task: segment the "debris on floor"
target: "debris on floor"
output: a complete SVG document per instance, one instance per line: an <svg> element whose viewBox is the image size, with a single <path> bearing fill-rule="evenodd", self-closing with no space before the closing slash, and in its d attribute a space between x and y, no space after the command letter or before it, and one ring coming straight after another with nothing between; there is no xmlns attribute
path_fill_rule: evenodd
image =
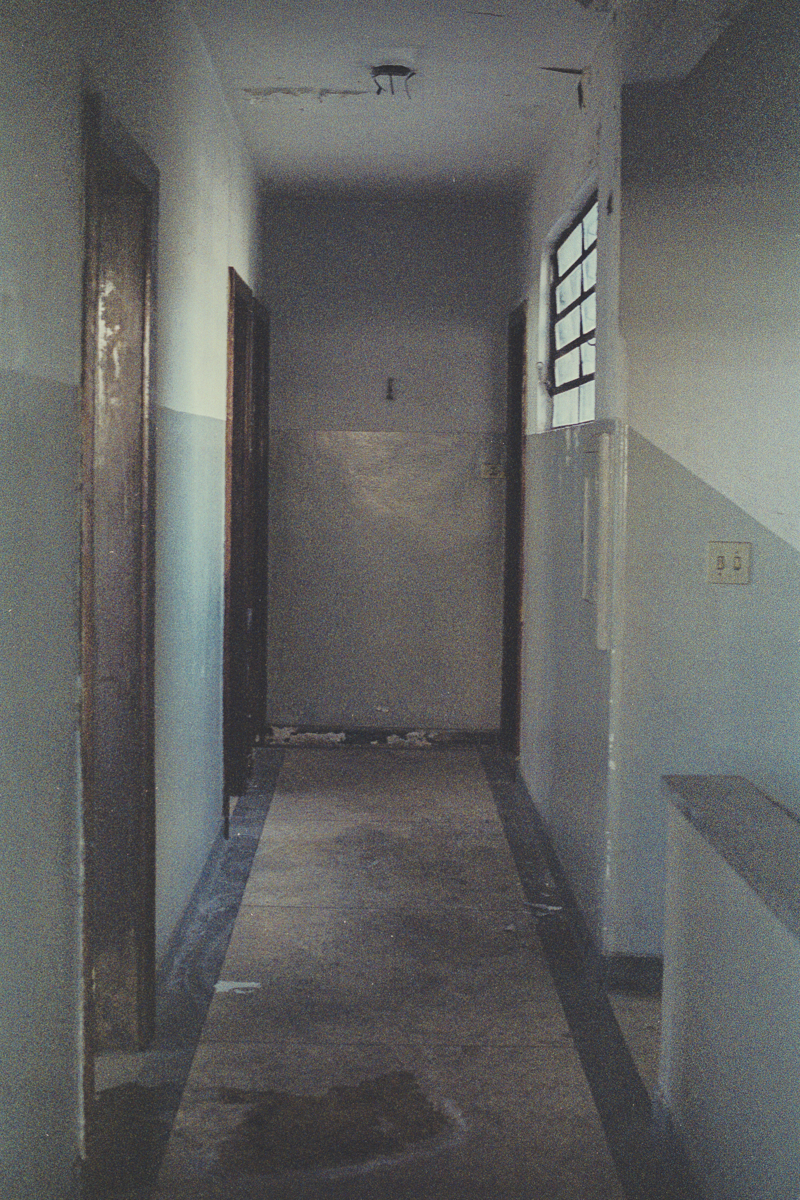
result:
<svg viewBox="0 0 800 1200"><path fill-rule="evenodd" d="M261 988L261 982L220 981L215 984L214 991L218 993L240 995L247 995Z"/></svg>
<svg viewBox="0 0 800 1200"><path fill-rule="evenodd" d="M275 745L292 746L337 746L345 741L347 735L342 731L303 731L295 727L278 728L273 726L268 742Z"/></svg>

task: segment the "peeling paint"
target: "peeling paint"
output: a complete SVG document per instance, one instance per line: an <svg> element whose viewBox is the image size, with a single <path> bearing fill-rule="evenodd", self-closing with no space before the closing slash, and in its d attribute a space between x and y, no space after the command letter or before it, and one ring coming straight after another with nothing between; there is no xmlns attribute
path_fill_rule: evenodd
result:
<svg viewBox="0 0 800 1200"><path fill-rule="evenodd" d="M309 87L271 86L269 87L245 87L240 90L249 98L250 105L276 97L301 98L316 96L320 102L329 97L355 97L374 94L370 90L315 88Z"/></svg>

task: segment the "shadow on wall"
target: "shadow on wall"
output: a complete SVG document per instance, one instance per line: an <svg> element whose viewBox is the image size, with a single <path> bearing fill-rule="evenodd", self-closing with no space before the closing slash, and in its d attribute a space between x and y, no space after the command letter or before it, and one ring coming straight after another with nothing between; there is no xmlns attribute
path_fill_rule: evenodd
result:
<svg viewBox="0 0 800 1200"><path fill-rule="evenodd" d="M506 320L521 291L523 213L521 196L502 192L460 192L455 189L446 193L379 193L355 190L309 195L269 195L265 212L265 278L273 325L271 422L279 427L314 429L449 431L503 426L505 398ZM391 377L393 400L387 402L387 382Z"/></svg>

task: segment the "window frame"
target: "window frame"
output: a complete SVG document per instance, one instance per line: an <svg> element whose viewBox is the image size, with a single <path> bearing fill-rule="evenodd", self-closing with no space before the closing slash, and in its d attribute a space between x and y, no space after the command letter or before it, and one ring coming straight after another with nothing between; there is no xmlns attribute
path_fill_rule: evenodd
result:
<svg viewBox="0 0 800 1200"><path fill-rule="evenodd" d="M572 212L551 242L547 256L548 272L547 366L545 385L550 401L550 428L561 428L595 419L596 409L596 392L591 414L582 414L579 394L577 416L574 420L556 420L556 398L596 379L596 369L584 372L580 348L585 345L596 346L597 330L596 299L594 328L585 332L581 329L578 335L559 348L556 344L556 328L559 322L576 310L580 311L586 299L597 294L597 265L595 269L594 283L585 287L583 264L594 251L596 264L599 239L599 205L598 190L595 185L580 207ZM563 275L559 276L558 252L597 206L597 226L593 241L587 246L582 244L580 253L564 270ZM579 371L577 376L558 384L556 380L556 364L559 359L577 348L579 352ZM580 266L581 282L577 297L558 310L558 288Z"/></svg>

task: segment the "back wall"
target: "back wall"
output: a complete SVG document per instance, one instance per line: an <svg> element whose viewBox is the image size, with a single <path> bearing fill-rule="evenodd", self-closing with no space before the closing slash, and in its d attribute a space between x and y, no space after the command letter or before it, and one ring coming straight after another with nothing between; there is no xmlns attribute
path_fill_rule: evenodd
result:
<svg viewBox="0 0 800 1200"><path fill-rule="evenodd" d="M503 193L462 193L411 195L355 192L268 198L265 231L265 278L272 319L271 417L269 719L273 724L353 728L496 728L499 720L502 603L503 435L505 416L506 320L513 303L520 231L517 202Z"/></svg>

